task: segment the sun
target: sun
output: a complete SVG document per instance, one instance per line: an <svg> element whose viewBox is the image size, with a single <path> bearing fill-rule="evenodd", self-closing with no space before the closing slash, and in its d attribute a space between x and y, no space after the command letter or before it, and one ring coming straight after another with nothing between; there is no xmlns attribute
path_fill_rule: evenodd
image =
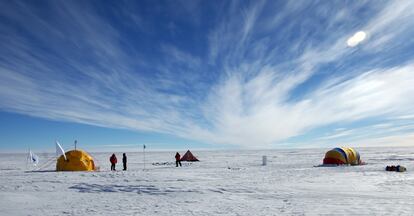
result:
<svg viewBox="0 0 414 216"><path fill-rule="evenodd" d="M366 33L363 31L359 31L357 32L351 37L347 40L347 45L350 47L354 47L358 45L360 43L365 40L366 36Z"/></svg>

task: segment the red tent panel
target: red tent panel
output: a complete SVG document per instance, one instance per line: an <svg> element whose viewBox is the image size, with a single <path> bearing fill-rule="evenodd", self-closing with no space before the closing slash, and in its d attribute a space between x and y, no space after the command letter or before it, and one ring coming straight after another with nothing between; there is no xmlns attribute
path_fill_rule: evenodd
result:
<svg viewBox="0 0 414 216"><path fill-rule="evenodd" d="M181 157L181 161L199 161L189 150Z"/></svg>

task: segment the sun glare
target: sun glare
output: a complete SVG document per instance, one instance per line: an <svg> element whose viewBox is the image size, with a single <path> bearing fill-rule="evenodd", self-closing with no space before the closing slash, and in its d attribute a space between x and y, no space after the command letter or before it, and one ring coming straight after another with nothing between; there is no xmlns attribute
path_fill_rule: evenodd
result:
<svg viewBox="0 0 414 216"><path fill-rule="evenodd" d="M354 47L356 46L363 41L366 37L366 33L364 31L360 31L356 33L351 37L347 40L347 45L350 47Z"/></svg>

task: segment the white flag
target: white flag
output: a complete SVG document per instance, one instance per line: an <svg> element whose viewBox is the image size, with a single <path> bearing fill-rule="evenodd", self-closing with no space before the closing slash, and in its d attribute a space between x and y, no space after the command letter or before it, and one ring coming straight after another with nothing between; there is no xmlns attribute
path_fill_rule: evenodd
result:
<svg viewBox="0 0 414 216"><path fill-rule="evenodd" d="M32 153L31 149L29 152L28 159L29 163L30 163L35 166L39 163L39 158L36 154Z"/></svg>
<svg viewBox="0 0 414 216"><path fill-rule="evenodd" d="M63 155L65 159L66 160L67 160L66 157L65 152L62 147L59 143L60 142L56 141L56 156L59 157L61 155Z"/></svg>

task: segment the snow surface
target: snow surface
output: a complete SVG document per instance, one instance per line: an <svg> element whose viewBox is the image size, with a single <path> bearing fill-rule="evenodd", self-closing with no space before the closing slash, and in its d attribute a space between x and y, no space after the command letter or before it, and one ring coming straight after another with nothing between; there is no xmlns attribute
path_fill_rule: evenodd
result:
<svg viewBox="0 0 414 216"><path fill-rule="evenodd" d="M414 215L414 148L358 148L362 159L369 164L363 166L313 167L320 164L327 149L244 151L192 151L202 161L195 163L183 163L183 167L176 168L173 160L176 152L151 152L146 154L147 169L143 170L143 153L127 153L129 164L129 171L110 172L109 153L91 153L102 168L100 172L54 172L54 162L37 172L26 171L25 154L1 154L0 173L0 215L176 215L180 214L191 215L408 215ZM384 171L385 165L405 165L408 172L402 173ZM267 156L267 166L261 166L262 154ZM44 166L46 158L52 155L39 154ZM118 161L121 161L122 153L117 153ZM121 169L119 162L116 169Z"/></svg>

